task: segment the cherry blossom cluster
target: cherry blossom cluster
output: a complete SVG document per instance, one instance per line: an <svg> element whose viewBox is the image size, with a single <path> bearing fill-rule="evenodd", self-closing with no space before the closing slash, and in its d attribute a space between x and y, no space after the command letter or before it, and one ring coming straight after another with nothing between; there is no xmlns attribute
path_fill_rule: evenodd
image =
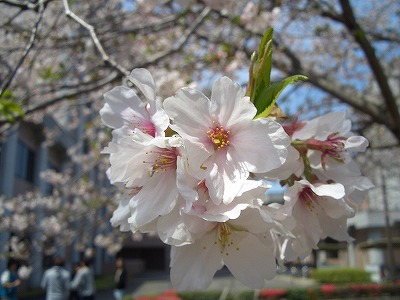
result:
<svg viewBox="0 0 400 300"><path fill-rule="evenodd" d="M123 231L157 234L164 243L171 245L171 280L174 287L181 290L202 289L208 286L217 270L225 265L238 280L251 288L260 288L276 274L277 262L306 257L317 245L320 240L329 236L340 241L351 241L345 222L355 214L355 204L372 185L368 178L362 177L351 153L365 151L369 141L350 132L351 124L343 112L335 112L309 121L280 124L275 114L260 117L254 104L239 84L226 77L215 80L210 99L194 88L186 87L179 90L172 96L162 99L156 95L156 85L150 72L145 69L134 69L128 78L134 87L117 86L104 95L105 103L100 112L103 123L112 129L112 140L102 152L109 155L110 165L107 173L111 183L122 187L124 192L111 219L111 224ZM286 187L282 203L267 204L268 180L278 180Z"/></svg>

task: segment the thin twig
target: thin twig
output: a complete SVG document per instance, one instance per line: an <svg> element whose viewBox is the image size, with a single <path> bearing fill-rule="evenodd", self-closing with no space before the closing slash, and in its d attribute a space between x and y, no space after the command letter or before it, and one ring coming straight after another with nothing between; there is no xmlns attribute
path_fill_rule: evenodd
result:
<svg viewBox="0 0 400 300"><path fill-rule="evenodd" d="M117 79L122 75L116 72L112 72L112 73L105 77L92 84L83 84L72 91L67 93L63 93L58 96L53 98L47 102L36 105L30 107L25 111L25 115L35 112L57 103L57 102L77 96L84 93L90 92L99 88L107 84L112 82Z"/></svg>
<svg viewBox="0 0 400 300"><path fill-rule="evenodd" d="M39 25L42 19L44 10L44 2L45 1L41 0L39 2L39 12L34 26L31 32L29 41L22 56L18 62L12 73L10 75L4 82L1 86L0 92L0 96L2 95L9 86L18 70L19 69L34 45L34 41L35 41Z"/></svg>
<svg viewBox="0 0 400 300"><path fill-rule="evenodd" d="M198 16L194 22L187 28L183 34L174 44L171 48L167 50L157 54L146 61L138 65L137 67L145 67L151 64L157 63L157 62L170 55L182 49L183 47L187 42L190 37L203 22L208 15L211 11L211 8L210 8L206 6Z"/></svg>
<svg viewBox="0 0 400 300"><path fill-rule="evenodd" d="M17 7L24 10L30 9L31 10L35 10L39 8L40 10L40 6L44 4L44 1L39 1L39 3L33 3L29 1L23 1L5 0L1 0L0 3L3 3L7 5Z"/></svg>
<svg viewBox="0 0 400 300"><path fill-rule="evenodd" d="M83 27L88 30L89 34L101 56L104 62L109 65L115 69L120 73L125 76L129 76L129 71L120 65L107 54L98 37L95 31L93 26L89 24L70 10L69 5L67 0L63 0L64 9L66 16L74 20L75 21Z"/></svg>
<svg viewBox="0 0 400 300"><path fill-rule="evenodd" d="M50 106L57 104L57 103L70 98L73 97L96 90L120 78L121 74L117 72L113 72L105 77L99 80L94 83L86 84L82 84L82 86L79 86L71 91L65 92L43 103L42 103L28 107L24 112L24 116L26 116L33 113L44 109ZM5 132L8 128L7 126L1 127L9 122L4 119L0 119L0 135ZM22 118L17 118L18 121Z"/></svg>
<svg viewBox="0 0 400 300"><path fill-rule="evenodd" d="M182 17L182 14L175 15L169 16L168 16L162 19L149 24L143 24L131 27L123 28L118 31L118 33L122 34L141 33L141 34L152 33L160 31L164 29L170 28L172 26L176 25L181 17Z"/></svg>
<svg viewBox="0 0 400 300"><path fill-rule="evenodd" d="M39 111L71 97L75 97L81 94L89 92L97 89L120 78L129 74L124 68L120 69L116 68L117 72L114 72L98 81L92 84L91 83L87 84L85 83L80 85L75 89L61 94L43 103L32 106L24 111L24 116ZM205 7L192 24L188 27L180 38L175 42L171 48L154 56L143 62L137 64L132 68L138 68L145 67L158 62L168 56L182 49L190 37L202 23L211 11L210 7ZM87 29L87 26L91 28L95 38L97 38L92 26L86 23L80 18L69 11L68 3L64 0L65 6L65 14L72 14L76 17L71 17ZM110 62L110 57L106 54L100 43L97 44L103 49L102 53L106 55L104 60ZM9 123L5 120L0 120L0 126ZM8 129L6 127L0 134Z"/></svg>

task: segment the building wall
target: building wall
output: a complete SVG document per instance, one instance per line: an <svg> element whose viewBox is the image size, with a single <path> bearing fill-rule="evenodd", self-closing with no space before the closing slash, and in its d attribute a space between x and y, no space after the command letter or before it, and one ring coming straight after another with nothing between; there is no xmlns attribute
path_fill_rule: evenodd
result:
<svg viewBox="0 0 400 300"><path fill-rule="evenodd" d="M40 173L48 168L52 168L58 171L62 171L71 160L68 156L67 149L72 146L79 145L83 137L85 122L90 116L82 114L79 120L78 128L70 131L56 122L52 117L48 116L45 117L41 126L35 125L30 123L22 122L12 128L5 133L4 138L1 142L0 155L0 195L7 197L12 197L26 192L35 190L40 192L44 196L48 195L52 190L51 186L40 178ZM33 287L39 286L42 274L46 266L43 253L38 253L33 251L30 261L32 262L33 272L30 278L29 285ZM101 249L96 249L96 253L94 267L97 274L101 273L104 261L109 261L110 257ZM52 144L47 144L42 133L43 128L52 128L57 130L59 134L54 140ZM68 263L71 268L73 263L79 261L80 253L71 249L58 249L59 255L70 254L74 261ZM4 246L10 237L10 233L3 231L0 235L0 244ZM0 258L0 267L3 271L6 265L6 261ZM30 239L40 239L41 237L37 234L33 233ZM91 177L97 175L97 172L92 172ZM0 249L1 253L8 249ZM79 172L79 167L77 167L75 172ZM106 174L103 174L102 178L103 180ZM39 218L36 222L41 222Z"/></svg>

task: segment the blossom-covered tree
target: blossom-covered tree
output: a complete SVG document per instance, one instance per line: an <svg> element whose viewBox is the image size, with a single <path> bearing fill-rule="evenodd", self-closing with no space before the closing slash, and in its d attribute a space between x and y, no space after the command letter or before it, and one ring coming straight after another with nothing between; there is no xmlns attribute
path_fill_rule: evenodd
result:
<svg viewBox="0 0 400 300"><path fill-rule="evenodd" d="M20 113L25 113L27 117L33 113L69 99L87 99L93 102L100 98L94 92L104 93L107 85L128 75L130 70L139 67L149 67L159 83L160 96L169 95L185 83L203 83L213 72L222 72L227 75L237 75L237 71L246 67L260 37L268 26L274 26L275 31L274 68L279 71L276 75L304 74L309 78L308 84L300 89L309 90L312 85L324 93L320 95L309 92L305 111L315 116L316 112L312 109L321 101L331 105L338 105L338 100L352 106L357 114L357 128L367 130L375 123L386 129L398 141L400 137L398 103L394 100L399 92L395 89L397 72L399 35L397 25L397 1L390 0L360 5L344 0L331 2L310 0L299 3L288 1L217 1L111 1L99 1L75 2L43 0L30 2L18 1L0 1L4 21L1 25L2 34L1 65L2 124L18 117ZM304 102L298 102L297 109L305 108ZM326 109L327 105L318 105L320 111ZM21 106L16 108L6 99Z"/></svg>
<svg viewBox="0 0 400 300"><path fill-rule="evenodd" d="M352 111L353 128L371 141L370 162L386 164L381 152L388 150L396 156L400 139L400 121L396 83L399 67L398 50L399 42L397 1L387 0L363 5L344 0L334 1L210 1L175 0L171 1L8 1L0 1L0 41L0 134L3 138L12 124L22 119L29 122L40 123L44 114L78 105L87 105L95 114L103 105L102 95L106 92L102 117L104 124L114 129L113 141L105 151L109 153L112 165L118 162L121 149L138 148L162 152L164 167L176 167L174 181L182 194L188 183L179 179L188 167L181 162L184 155L180 149L184 146L202 149L200 167L207 168L207 176L191 172L200 190L210 192L210 199L215 202L230 189L220 190L209 181L218 178L218 171L230 171L235 181L223 181L223 186L231 187L239 179L243 184L248 173L259 172L266 179L280 179L289 184L303 173L308 175L295 187L309 200L301 200L291 194L294 188L288 190L284 198L294 202L284 208L293 212L301 201L312 205L323 193L325 187L314 184L315 177L325 181L332 180L343 186L347 194L357 199L357 191L367 189L369 184L349 157L351 152L363 148L363 140L350 135L350 128L338 128L338 132L313 132L313 137L304 135L304 128L320 121L303 121L345 106ZM171 134L164 135L168 121L155 96L165 99L172 96L176 101L208 98L197 91L209 86L222 73L245 86L252 78L247 76L252 54L256 50L265 30L274 26L272 82L297 74L308 76L308 82L288 88L278 101L285 114L301 113L296 120L290 121L275 129L259 120L251 120L254 128L264 127L268 135L286 130L285 140L274 146L277 159L287 171L287 177L274 171L271 164L261 169L258 161L243 161L240 156L241 150L247 151L234 138L237 133L228 128L232 121L214 107L200 107L211 116L199 123L209 128L202 139L195 136L184 123L179 123L182 113L170 98L164 108L176 122L169 128L182 135L183 141L172 141ZM146 172L131 179L132 174L122 174L110 168L110 180L126 184L130 190L124 196L112 218L112 223L126 230L141 228L149 222L169 222L167 217L158 220L155 216L147 216L143 221L140 207L129 203L132 198L147 200L151 187L142 185ZM98 117L91 125L92 134L87 135L90 151L87 156L79 152L82 142L69 151L74 159L83 165L80 181L94 165L106 169L108 164L97 156L101 148L98 137L102 125ZM185 202L187 212L195 213L189 203L197 201L190 187L184 201L176 193L169 205L152 212L162 214L176 213L175 208ZM90 203L103 199L90 183L79 185ZM156 156L147 155L140 170L155 172ZM221 157L234 158L242 168L228 170ZM126 136L138 127L142 132L132 141ZM104 199L102 203L113 211L118 203ZM50 144L57 132L46 130L46 137ZM196 214L204 213L204 205L195 202ZM44 219L49 224L60 223L63 217L54 218ZM144 75L143 67L148 68L154 78L154 82ZM80 120L76 114L69 126L75 126ZM349 124L349 120L340 114L341 124ZM107 223L109 215L105 214L100 223ZM277 108L273 108L274 116L282 116ZM339 215L330 216L341 225ZM283 245L297 246L287 239ZM343 203L343 197L336 196L337 202ZM130 73L134 68L142 77ZM253 108L244 108L249 115ZM348 216L347 207L341 216ZM226 206L233 198L227 197ZM188 87L176 93L183 85ZM233 147L224 147L228 141ZM216 96L213 89L211 99ZM161 178L158 174L151 179Z"/></svg>

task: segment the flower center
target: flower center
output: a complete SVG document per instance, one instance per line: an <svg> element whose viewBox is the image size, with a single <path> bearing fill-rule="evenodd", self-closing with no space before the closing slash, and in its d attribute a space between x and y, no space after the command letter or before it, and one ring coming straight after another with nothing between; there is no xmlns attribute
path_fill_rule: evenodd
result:
<svg viewBox="0 0 400 300"><path fill-rule="evenodd" d="M139 187L135 186L135 187L130 188L128 192L129 196L134 197L137 193L138 195L139 191L143 188L141 187Z"/></svg>
<svg viewBox="0 0 400 300"><path fill-rule="evenodd" d="M204 178L203 180L199 181L197 185L194 187L194 191L195 190L199 192L207 193L208 191L208 189L205 183L205 182Z"/></svg>
<svg viewBox="0 0 400 300"><path fill-rule="evenodd" d="M207 135L208 137L212 142L214 146L214 149L217 150L221 149L230 144L229 138L230 132L229 130L225 130L221 125L216 125L215 127L207 131ZM215 121L212 122L215 123Z"/></svg>
<svg viewBox="0 0 400 300"><path fill-rule="evenodd" d="M336 160L336 161L343 162L341 154L344 150L346 138L345 137L337 136L337 133L331 133L324 142L322 141L314 139L310 139L306 141L306 146L310 149L316 150L321 152L321 163L324 170L326 169L326 157L328 156Z"/></svg>
<svg viewBox="0 0 400 300"><path fill-rule="evenodd" d="M237 228L224 222L218 222L213 230L216 230L216 235L214 243L217 247L220 246L220 254L225 254L227 257L231 251L240 251L240 248L238 246L234 246L235 242L233 233L236 231L241 231L244 229ZM203 250L205 250L209 247L206 244L202 246Z"/></svg>
<svg viewBox="0 0 400 300"><path fill-rule="evenodd" d="M228 256L230 250L234 250L239 251L239 247L234 248L233 246L234 244L234 240L232 235L233 229L226 223L218 223L218 233L217 235L218 241L215 241L215 244L219 243L221 247L221 249L220 253Z"/></svg>
<svg viewBox="0 0 400 300"><path fill-rule="evenodd" d="M314 202L317 196L315 194L310 187L306 187L300 192L299 197L299 199L303 205L305 205L311 212L314 208Z"/></svg>
<svg viewBox="0 0 400 300"><path fill-rule="evenodd" d="M178 150L175 148L167 149L169 148L156 148L156 150L151 150L147 152L146 151L146 155L152 155L153 157L152 156L153 162L152 160L148 161L143 161L143 163L147 163L151 164L151 166L148 171L149 175L152 176L156 173L156 174L162 171L166 172L169 168L170 169L176 170L176 165L178 153Z"/></svg>
<svg viewBox="0 0 400 300"><path fill-rule="evenodd" d="M144 133L149 135L155 137L156 131L156 129L153 123L149 120L141 117L134 114L130 114L130 115L125 117L129 126L134 129L138 129Z"/></svg>

